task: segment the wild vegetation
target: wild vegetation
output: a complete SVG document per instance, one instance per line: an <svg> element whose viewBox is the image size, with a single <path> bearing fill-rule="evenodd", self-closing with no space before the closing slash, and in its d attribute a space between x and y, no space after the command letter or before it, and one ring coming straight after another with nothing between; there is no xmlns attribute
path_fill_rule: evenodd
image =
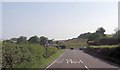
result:
<svg viewBox="0 0 120 70"><path fill-rule="evenodd" d="M105 34L105 30L106 31L103 27L101 27L99 28L93 33L88 32L86 33L81 34L76 38L69 39L61 43L64 45L68 48L74 47L75 48L79 48L85 46L93 46L97 48L101 47L99 46L103 47L107 47L114 48L110 46L115 46L119 44L120 42L120 31L118 30L117 29L115 34Z"/></svg>
<svg viewBox="0 0 120 70"><path fill-rule="evenodd" d="M120 60L119 62L120 56L119 57L120 53L120 45L111 45L113 46L109 45L111 46L92 46L88 48L87 48L83 51L94 56L98 56L97 57L105 59L110 61L116 63L120 64Z"/></svg>
<svg viewBox="0 0 120 70"><path fill-rule="evenodd" d="M81 35L77 37L79 38L84 38L89 40L87 40L88 48L84 51L86 52L93 55L100 57L102 57L111 61L118 63L120 63L119 58L120 60L119 54L120 56L120 30L117 30L115 34L111 35L104 34L105 30L102 26L101 28L99 28L95 31L97 32L92 33L88 32L88 33L81 34Z"/></svg>
<svg viewBox="0 0 120 70"><path fill-rule="evenodd" d="M120 33L119 29L115 34L111 35L107 36L109 35L104 34L105 30L103 27L96 29L96 32L92 33L90 33L90 32L79 35L78 38L75 38L63 41L56 41L50 40L46 37L42 36L41 37L35 36L33 36L28 39L26 38L28 37L21 36L18 38L10 38L12 39L2 41L2 67L5 68L35 68L44 67L58 57L63 51L60 50L62 49L74 47L75 48L79 48L84 46L88 46L88 48L84 51L91 52L105 56L113 59L116 60L120 59L119 54L120 56ZM0 44L1 46L1 42Z"/></svg>
<svg viewBox="0 0 120 70"><path fill-rule="evenodd" d="M52 60L58 57L56 54L57 57L51 57L55 54L60 52L58 51L62 51L61 50L56 48L56 47L52 45L48 45L53 43L52 42L51 40L48 40L48 38L44 37L43 36L39 38L40 37L35 36L31 37L27 40L27 38L23 36L18 37L20 38L12 38L9 40L4 40L2 43L2 67L5 68L38 68L46 66L46 64L49 64L51 60L54 61ZM50 60L48 63L43 62L45 59L47 62L47 59ZM58 54L59 56L62 52L59 54ZM47 43L48 41L49 43L49 44ZM35 65L38 64L40 65Z"/></svg>
<svg viewBox="0 0 120 70"><path fill-rule="evenodd" d="M118 32L117 30L115 34L111 35L105 34L105 32L106 30L102 27L98 28L94 33L90 33L90 32L79 35L78 38L81 38L88 39L87 42L88 45L97 45L95 46L104 45L118 45L120 42L120 33L119 29Z"/></svg>

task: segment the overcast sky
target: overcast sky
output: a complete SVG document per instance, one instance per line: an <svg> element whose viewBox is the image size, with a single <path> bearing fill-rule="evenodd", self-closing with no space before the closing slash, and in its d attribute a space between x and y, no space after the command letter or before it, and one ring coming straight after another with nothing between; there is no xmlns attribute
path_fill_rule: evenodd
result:
<svg viewBox="0 0 120 70"><path fill-rule="evenodd" d="M6 2L2 3L2 38L5 39L11 38L14 37L25 36L30 37L35 35L40 36L45 36L51 39L61 40L62 39L67 39L71 38L76 37L82 33L89 32L95 32L95 31L98 27L102 27L105 28L106 32L106 34L110 34L114 33L114 29L118 27L118 3L116 2Z"/></svg>

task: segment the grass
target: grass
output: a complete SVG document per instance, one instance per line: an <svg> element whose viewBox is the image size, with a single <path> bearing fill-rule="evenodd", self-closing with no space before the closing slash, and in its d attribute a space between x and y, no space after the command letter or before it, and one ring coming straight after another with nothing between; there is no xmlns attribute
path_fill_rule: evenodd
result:
<svg viewBox="0 0 120 70"><path fill-rule="evenodd" d="M29 68L28 70L30 70L30 68L46 68L47 66L60 56L65 50L58 50L56 53L51 56L52 57L46 58L42 57L42 58L37 60L33 62L29 62L23 63L15 68ZM25 69L25 70L26 70L27 69Z"/></svg>
<svg viewBox="0 0 120 70"><path fill-rule="evenodd" d="M83 47L88 46L86 44L84 45L66 45L68 49L69 48L73 48L80 49L78 48Z"/></svg>
<svg viewBox="0 0 120 70"><path fill-rule="evenodd" d="M82 46L86 46L87 45L86 42L88 40L84 39L80 38L82 39L72 39L68 41L64 42L63 41L63 45L67 46L67 48L72 48L70 47L79 48Z"/></svg>
<svg viewBox="0 0 120 70"><path fill-rule="evenodd" d="M109 34L106 34L107 39L108 38L112 38L113 35Z"/></svg>
<svg viewBox="0 0 120 70"><path fill-rule="evenodd" d="M58 52L54 54L53 53L52 57L45 59L43 59L42 64L41 63L40 68L45 68L46 67L56 59L65 51L65 49L63 50L56 51Z"/></svg>
<svg viewBox="0 0 120 70"><path fill-rule="evenodd" d="M103 45L99 46L89 46L92 48L115 48L119 46L117 45Z"/></svg>

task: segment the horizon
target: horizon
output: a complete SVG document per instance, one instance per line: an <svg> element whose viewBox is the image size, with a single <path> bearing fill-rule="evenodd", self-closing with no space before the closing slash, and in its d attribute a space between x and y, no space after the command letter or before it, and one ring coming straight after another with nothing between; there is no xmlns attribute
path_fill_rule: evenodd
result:
<svg viewBox="0 0 120 70"><path fill-rule="evenodd" d="M81 34L83 33L90 32L92 33L96 31L98 29L96 28L102 27L106 30L105 34L111 34L115 33L114 29L118 27L118 7L117 3L111 2L91 2L87 2L71 3L67 2L69 3L64 2L62 3L46 2L48 3L43 2L35 3L34 2L30 3L18 2L20 3L14 2L3 3L2 6L2 18L3 22L2 27L3 32L2 33L2 38L4 39L8 39L14 37L25 36L28 38L35 35L39 36L43 36L47 37L51 39L60 40L65 40L73 38L75 38Z"/></svg>
<svg viewBox="0 0 120 70"><path fill-rule="evenodd" d="M69 40L67 39L57 39L49 38L47 37L50 41L51 40L53 39L54 41L63 40ZM0 41L12 39L10 38L19 38L20 36L16 37L13 37L5 39L0 39ZM40 38L42 36L35 35L33 35L29 37L25 36L23 37L27 37L27 41L30 37L35 36L36 36ZM78 36L69 38L70 39L77 38L79 35ZM113 35L111 34L105 34L108 35ZM47 36L43 36L45 37ZM91 32L90 31L90 33L91 33ZM82 34L83 34L83 33L82 32ZM80 33L80 35L81 35L81 34Z"/></svg>

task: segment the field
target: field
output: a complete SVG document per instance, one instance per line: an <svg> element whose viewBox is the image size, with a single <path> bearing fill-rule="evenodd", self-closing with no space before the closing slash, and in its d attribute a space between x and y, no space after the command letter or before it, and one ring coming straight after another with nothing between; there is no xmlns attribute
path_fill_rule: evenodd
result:
<svg viewBox="0 0 120 70"><path fill-rule="evenodd" d="M72 48L70 47L79 48L82 46L86 46L87 45L86 42L88 40L84 39L73 39L63 42L64 45L68 47L66 48Z"/></svg>
<svg viewBox="0 0 120 70"><path fill-rule="evenodd" d="M112 38L113 35L109 34L106 34L107 39L108 38Z"/></svg>

